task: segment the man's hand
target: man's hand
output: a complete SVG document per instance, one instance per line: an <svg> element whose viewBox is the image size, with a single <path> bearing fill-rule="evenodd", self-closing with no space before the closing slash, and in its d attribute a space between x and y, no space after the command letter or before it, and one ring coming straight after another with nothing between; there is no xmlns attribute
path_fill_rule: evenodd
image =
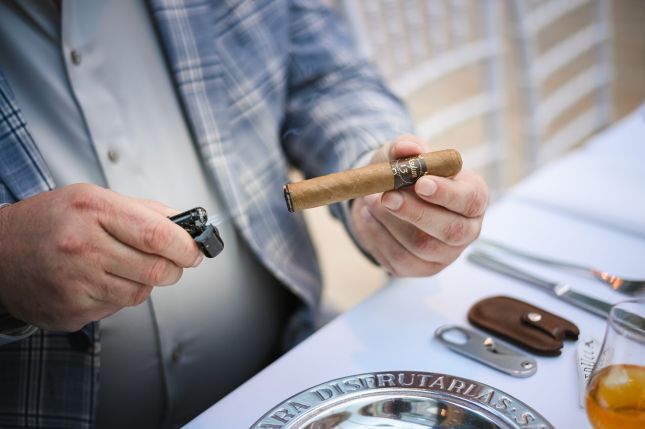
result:
<svg viewBox="0 0 645 429"><path fill-rule="evenodd" d="M360 245L391 273L398 276L427 276L437 273L457 258L466 246L476 239L480 232L484 212L488 202L488 189L482 178L472 172L462 171L452 178L425 176L419 179L413 187L368 196L354 200L351 210L352 227ZM428 150L418 137L405 135L375 154L372 162L380 162L417 155Z"/></svg>
<svg viewBox="0 0 645 429"><path fill-rule="evenodd" d="M166 217L175 214L161 203L126 197L93 185L80 184L49 191L0 209L0 305L16 318L45 329L71 331L77 330L89 322L101 319L126 306L138 305L148 297L153 286L174 284L181 278L183 268L199 265L202 256L192 238L181 228Z"/></svg>

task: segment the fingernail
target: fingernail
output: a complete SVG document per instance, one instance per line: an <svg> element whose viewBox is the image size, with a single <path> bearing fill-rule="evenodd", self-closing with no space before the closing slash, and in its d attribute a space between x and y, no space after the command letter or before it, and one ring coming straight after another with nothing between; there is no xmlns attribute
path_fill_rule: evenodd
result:
<svg viewBox="0 0 645 429"><path fill-rule="evenodd" d="M421 177L417 182L415 187L418 194L424 196L428 197L434 194L437 189L437 185L435 181L428 177Z"/></svg>
<svg viewBox="0 0 645 429"><path fill-rule="evenodd" d="M204 257L203 254L200 253L196 260L194 262L192 266L192 267L196 267L199 266L202 261Z"/></svg>
<svg viewBox="0 0 645 429"><path fill-rule="evenodd" d="M383 205L387 208L391 210L397 210L402 206L403 202L403 197L400 192L396 191L392 191L384 194L381 201Z"/></svg>

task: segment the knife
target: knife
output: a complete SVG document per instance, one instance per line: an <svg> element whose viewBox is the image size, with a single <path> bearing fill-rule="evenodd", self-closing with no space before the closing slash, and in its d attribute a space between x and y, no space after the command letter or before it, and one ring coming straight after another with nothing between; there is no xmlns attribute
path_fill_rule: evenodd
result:
<svg viewBox="0 0 645 429"><path fill-rule="evenodd" d="M591 297L585 294L574 291L567 283L550 281L527 272L499 259L487 252L479 250L475 250L468 255L469 260L479 265L500 273L528 282L551 292L562 300L592 313L607 320L613 304ZM622 309L614 309L615 321L623 328L628 330L642 338L645 334L645 317Z"/></svg>
<svg viewBox="0 0 645 429"><path fill-rule="evenodd" d="M584 309L596 315L606 319L608 317L612 304L575 291L567 283L550 281L536 276L511 265L484 251L478 250L471 252L468 256L469 260L479 265L495 271L530 283L550 291L560 299L580 308Z"/></svg>

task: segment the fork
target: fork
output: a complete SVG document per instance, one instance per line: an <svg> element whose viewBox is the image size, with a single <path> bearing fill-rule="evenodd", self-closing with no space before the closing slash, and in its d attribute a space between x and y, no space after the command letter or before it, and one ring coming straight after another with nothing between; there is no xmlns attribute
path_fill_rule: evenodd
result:
<svg viewBox="0 0 645 429"><path fill-rule="evenodd" d="M626 279L599 269L565 261L556 260L537 255L488 239L479 239L476 245L481 245L504 252L508 254L543 264L566 269L571 271L589 274L604 283L608 285L614 290L620 293L631 296L637 295L641 292L645 291L645 280L630 279Z"/></svg>

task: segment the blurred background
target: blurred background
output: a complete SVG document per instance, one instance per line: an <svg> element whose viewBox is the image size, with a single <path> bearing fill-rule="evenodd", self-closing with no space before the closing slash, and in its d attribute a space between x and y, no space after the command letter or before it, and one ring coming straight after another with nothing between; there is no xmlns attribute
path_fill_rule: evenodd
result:
<svg viewBox="0 0 645 429"><path fill-rule="evenodd" d="M486 178L495 200L508 188L542 165L583 143L593 134L615 122L645 101L645 0L327 0L349 23L359 48L370 57L394 90L406 103L416 121L418 134L427 140L433 149L455 148L461 151L465 167L477 171ZM352 307L386 282L386 275L364 258L349 239L340 223L331 218L325 207L304 212L321 260L325 286L323 305L342 311Z"/></svg>

